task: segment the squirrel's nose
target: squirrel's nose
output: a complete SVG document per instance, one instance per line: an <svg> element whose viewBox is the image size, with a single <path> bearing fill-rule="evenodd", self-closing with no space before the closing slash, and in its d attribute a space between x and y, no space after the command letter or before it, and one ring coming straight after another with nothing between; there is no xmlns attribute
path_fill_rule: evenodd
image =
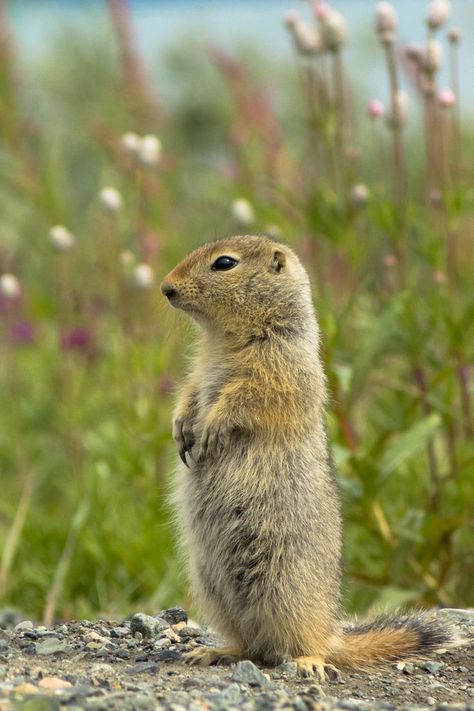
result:
<svg viewBox="0 0 474 711"><path fill-rule="evenodd" d="M170 300L175 297L178 293L176 289L169 284L165 282L164 281L161 285L161 290L164 296L165 296Z"/></svg>

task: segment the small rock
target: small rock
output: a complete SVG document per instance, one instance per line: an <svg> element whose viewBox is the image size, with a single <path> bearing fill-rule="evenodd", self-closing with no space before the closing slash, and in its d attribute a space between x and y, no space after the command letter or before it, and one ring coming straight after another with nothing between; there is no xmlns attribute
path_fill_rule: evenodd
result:
<svg viewBox="0 0 474 711"><path fill-rule="evenodd" d="M306 693L312 697L315 698L321 698L326 696L326 695L321 686L316 684L312 684L307 690Z"/></svg>
<svg viewBox="0 0 474 711"><path fill-rule="evenodd" d="M295 677L297 674L297 665L295 661L289 660L286 660L276 667L275 671L280 675L283 675L291 677Z"/></svg>
<svg viewBox="0 0 474 711"><path fill-rule="evenodd" d="M463 673L467 673L470 671L464 666L460 666L458 669L459 672Z"/></svg>
<svg viewBox="0 0 474 711"><path fill-rule="evenodd" d="M205 683L202 679L201 679L193 677L185 679L184 679L182 683L182 688L186 690L197 689L199 689L203 687Z"/></svg>
<svg viewBox="0 0 474 711"><path fill-rule="evenodd" d="M24 620L16 625L14 629L15 632L19 632L29 630L33 630L34 626L33 622L29 620Z"/></svg>
<svg viewBox="0 0 474 711"><path fill-rule="evenodd" d="M129 634L131 630L127 627L113 627L111 631L111 637L114 638L121 638Z"/></svg>
<svg viewBox="0 0 474 711"><path fill-rule="evenodd" d="M36 653L43 656L50 655L67 652L69 648L66 642L53 637L45 640L36 644Z"/></svg>
<svg viewBox="0 0 474 711"><path fill-rule="evenodd" d="M244 661L238 662L231 676L231 681L248 684L252 686L261 686L265 688L271 688L272 686L270 681L253 662L245 659Z"/></svg>
<svg viewBox="0 0 474 711"><path fill-rule="evenodd" d="M438 610L436 614L436 618L447 618L454 621L459 621L463 622L474 623L474 609L467 609L447 608L443 608L445 609Z"/></svg>
<svg viewBox="0 0 474 711"><path fill-rule="evenodd" d="M240 686L236 683L230 683L221 693L221 697L225 702L230 703L238 703L241 697L241 693Z"/></svg>
<svg viewBox="0 0 474 711"><path fill-rule="evenodd" d="M131 620L131 627L130 627L132 634L139 632L145 637L151 637L156 635L164 630L169 628L170 625L163 619L154 617L140 613L136 613Z"/></svg>
<svg viewBox="0 0 474 711"><path fill-rule="evenodd" d="M105 637L93 631L90 631L83 636L84 640L90 642L98 642L105 643L109 641L108 637Z"/></svg>
<svg viewBox="0 0 474 711"><path fill-rule="evenodd" d="M171 641L169 638L165 637L164 638L157 640L154 644L154 648L157 649L163 649L167 648L171 646Z"/></svg>
<svg viewBox="0 0 474 711"><path fill-rule="evenodd" d="M163 649L152 656L158 661L169 662L177 661L182 657L181 652L177 650Z"/></svg>
<svg viewBox="0 0 474 711"><path fill-rule="evenodd" d="M143 663L139 663L126 668L127 673L134 675L143 673L154 674L158 671L158 664L151 662L145 662Z"/></svg>
<svg viewBox="0 0 474 711"><path fill-rule="evenodd" d="M444 665L444 663L442 662L435 662L430 660L421 664L421 668L431 674L437 674Z"/></svg>
<svg viewBox="0 0 474 711"><path fill-rule="evenodd" d="M183 622L187 624L188 620L188 616L186 612L182 609L178 607L174 607L164 611L159 616L171 625L175 625L179 623Z"/></svg>
<svg viewBox="0 0 474 711"><path fill-rule="evenodd" d="M181 641L181 639L179 635L174 632L172 628L170 628L163 630L160 634L160 638L166 638L170 640L172 642L177 643Z"/></svg>
<svg viewBox="0 0 474 711"><path fill-rule="evenodd" d="M183 624L181 627L181 623L173 627L173 631L178 633L182 638L196 638L201 636L202 630L198 627L192 627L188 625Z"/></svg>
<svg viewBox="0 0 474 711"><path fill-rule="evenodd" d="M0 653L4 652L8 650L9 646L8 642L6 640L0 639Z"/></svg>
<svg viewBox="0 0 474 711"><path fill-rule="evenodd" d="M97 650L103 647L103 644L99 642L91 641L85 645L86 649L93 650Z"/></svg>
<svg viewBox="0 0 474 711"><path fill-rule="evenodd" d="M104 663L97 663L92 666L90 670L90 674L97 676L110 673L114 671L112 665Z"/></svg>
<svg viewBox="0 0 474 711"><path fill-rule="evenodd" d="M53 690L63 689L72 687L72 684L66 680L56 677L47 676L40 680L39 687L46 689Z"/></svg>

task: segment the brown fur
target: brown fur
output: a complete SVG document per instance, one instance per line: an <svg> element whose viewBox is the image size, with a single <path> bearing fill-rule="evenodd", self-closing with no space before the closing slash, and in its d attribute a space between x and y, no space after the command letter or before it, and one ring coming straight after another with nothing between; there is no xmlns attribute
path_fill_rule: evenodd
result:
<svg viewBox="0 0 474 711"><path fill-rule="evenodd" d="M319 353L319 331L313 307L308 275L292 250L266 237L243 236L206 244L189 255L163 280L162 288L174 306L188 312L203 329L195 365L180 393L172 426L183 463L177 471L176 502L183 545L187 553L194 592L210 623L230 641L231 649L198 649L189 655L188 662L204 664L248 658L271 664L285 657L296 658L301 674L315 673L320 677L335 671L327 662L354 664L414 652L420 647L420 634L409 627L388 629L379 624L358 636L354 630L343 633L340 621L341 519L338 493L333 476L325 426L326 381ZM223 254L240 260L230 271L213 271L213 262Z"/></svg>

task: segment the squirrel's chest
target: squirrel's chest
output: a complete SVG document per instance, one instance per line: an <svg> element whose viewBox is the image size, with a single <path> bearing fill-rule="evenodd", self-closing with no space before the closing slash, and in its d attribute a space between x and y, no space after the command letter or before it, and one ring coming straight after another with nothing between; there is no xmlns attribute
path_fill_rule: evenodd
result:
<svg viewBox="0 0 474 711"><path fill-rule="evenodd" d="M229 374L217 368L206 374L205 378L203 378L198 390L197 399L198 420L206 416L207 412L218 399L223 388L230 380Z"/></svg>

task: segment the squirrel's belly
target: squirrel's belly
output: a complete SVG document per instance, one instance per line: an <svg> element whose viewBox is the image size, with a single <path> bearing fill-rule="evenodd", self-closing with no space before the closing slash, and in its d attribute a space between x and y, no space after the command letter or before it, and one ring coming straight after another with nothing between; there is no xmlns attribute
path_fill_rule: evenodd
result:
<svg viewBox="0 0 474 711"><path fill-rule="evenodd" d="M324 598L333 596L339 585L340 551L340 523L337 496L320 467L319 462L296 452L290 457L286 450L284 462L277 452L272 458L267 455L263 464L261 456L229 457L207 463L202 470L186 471L181 486L180 500L185 543L190 553L191 575L198 598L202 599L204 609L214 609L211 620L219 629L219 618L228 619L244 638L268 627L270 619L280 620L286 630L291 617L296 630L299 620L309 620ZM325 506L320 508L321 487L325 488ZM331 492L328 503L327 489Z"/></svg>

